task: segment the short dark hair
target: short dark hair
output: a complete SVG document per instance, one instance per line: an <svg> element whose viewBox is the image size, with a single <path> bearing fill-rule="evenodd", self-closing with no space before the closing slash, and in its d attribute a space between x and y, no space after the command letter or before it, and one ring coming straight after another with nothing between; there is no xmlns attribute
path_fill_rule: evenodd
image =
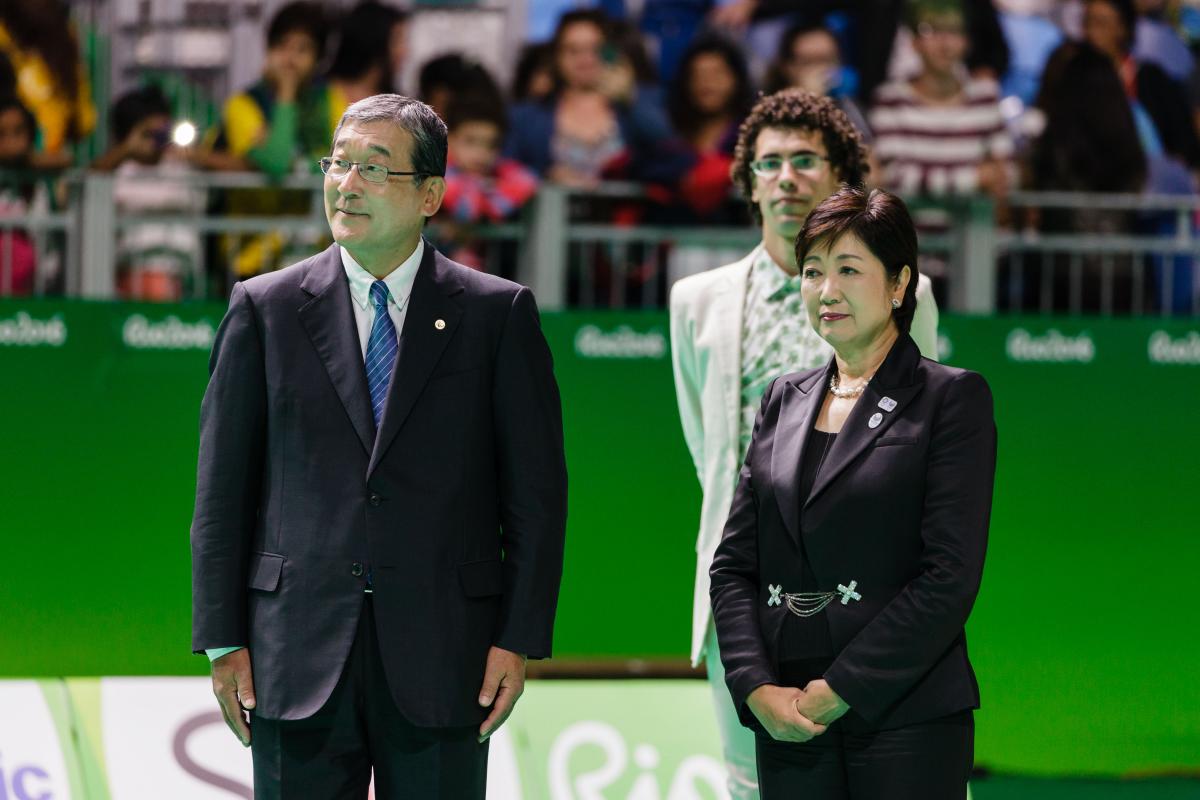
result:
<svg viewBox="0 0 1200 800"><path fill-rule="evenodd" d="M882 264L888 277L893 283L897 282L904 267L908 266L911 272L901 305L893 311L893 319L902 334L909 331L916 306L916 290L919 278L917 233L906 204L897 196L881 189L869 190L860 185L843 185L840 189L822 202L810 213L796 242L797 263L803 268L804 259L815 249L832 244L847 234L857 237Z"/></svg>
<svg viewBox="0 0 1200 800"><path fill-rule="evenodd" d="M501 94L498 84L487 69L482 64L459 53L452 53L438 56L428 61L421 67L418 77L418 93L423 101L428 101L436 88L447 88L452 95L459 93L484 92L493 92L497 95Z"/></svg>
<svg viewBox="0 0 1200 800"><path fill-rule="evenodd" d="M754 176L750 166L755 156L755 148L759 134L766 128L803 129L821 134L830 164L840 181L851 184L862 183L868 171L867 152L862 136L847 116L832 99L799 89L787 89L760 98L740 127L730 172L734 184L749 204L751 213L757 223L762 224L761 211L752 200Z"/></svg>
<svg viewBox="0 0 1200 800"><path fill-rule="evenodd" d="M319 3L306 0L297 0L283 6L273 15L268 26L266 39L268 50L279 44L284 37L291 33L296 32L306 35L312 39L316 48L318 61L322 58L325 50L327 29L325 11Z"/></svg>
<svg viewBox="0 0 1200 800"><path fill-rule="evenodd" d="M110 122L114 138L117 142L123 141L138 124L149 117L157 115L170 116L172 112L169 102L159 87L149 86L123 94L113 105Z"/></svg>
<svg viewBox="0 0 1200 800"><path fill-rule="evenodd" d="M377 94L351 104L342 115L334 133L333 141L337 142L337 136L346 121L374 122L385 121L395 124L411 135L413 142L411 161L417 184L430 176L444 177L446 170L447 142L447 126L433 109L424 103L398 94Z"/></svg>
<svg viewBox="0 0 1200 800"><path fill-rule="evenodd" d="M340 34L337 47L327 73L328 77L350 79L363 77L374 65L383 68L383 82L390 86L392 77L390 73L389 52L390 37L394 27L407 21L408 13L375 0L365 0L355 6L342 20L339 26Z"/></svg>
<svg viewBox="0 0 1200 800"><path fill-rule="evenodd" d="M445 112L445 121L448 129L452 131L464 124L472 122L484 122L495 125L503 135L508 129L508 117L502 98L497 94L485 91L469 91L454 96Z"/></svg>

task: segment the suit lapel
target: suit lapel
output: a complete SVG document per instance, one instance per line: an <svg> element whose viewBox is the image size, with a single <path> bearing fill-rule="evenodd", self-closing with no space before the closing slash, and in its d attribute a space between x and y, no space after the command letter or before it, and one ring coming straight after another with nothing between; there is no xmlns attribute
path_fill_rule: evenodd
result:
<svg viewBox="0 0 1200 800"><path fill-rule="evenodd" d="M371 454L375 433L361 350L349 292L338 245L334 244L316 258L313 265L301 284L301 289L313 297L298 310L299 319L318 353L338 396L365 451Z"/></svg>
<svg viewBox="0 0 1200 800"><path fill-rule="evenodd" d="M799 541L800 500L799 495L799 473L805 449L809 443L811 431L824 399L824 392L820 390L828 382L829 369L809 377L797 385L785 381L776 430L772 440L771 467L772 485L780 512L788 532L795 542Z"/></svg>
<svg viewBox="0 0 1200 800"><path fill-rule="evenodd" d="M713 350L717 357L712 373L725 383L720 388L727 413L726 418L729 424L729 440L732 444L735 464L739 461L743 454L739 452L741 416L741 348L744 307L748 275L759 252L761 245L749 254L740 264L741 268L731 273L729 282L724 290L716 293L711 308L714 317L720 320L720 328L727 333L719 338L720 345Z"/></svg>
<svg viewBox="0 0 1200 800"><path fill-rule="evenodd" d="M917 377L915 369L920 359L920 352L909 336L902 334L891 350L872 381L866 387L844 424L817 478L805 505L811 504L852 462L878 439L903 412L905 408L923 388L923 383ZM897 403L889 412L878 404L886 396ZM868 423L875 414L881 415L880 423L872 429Z"/></svg>
<svg viewBox="0 0 1200 800"><path fill-rule="evenodd" d="M379 431L372 450L368 477L375 469L411 411L451 338L457 333L462 310L452 296L462 291L462 285L450 274L446 260L426 241L424 255L416 276L399 342L397 358ZM445 324L438 327L438 320Z"/></svg>

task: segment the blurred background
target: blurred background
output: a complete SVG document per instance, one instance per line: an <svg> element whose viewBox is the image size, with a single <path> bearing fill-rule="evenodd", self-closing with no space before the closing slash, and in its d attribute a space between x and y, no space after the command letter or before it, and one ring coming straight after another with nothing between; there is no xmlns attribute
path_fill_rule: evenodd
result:
<svg viewBox="0 0 1200 800"><path fill-rule="evenodd" d="M250 797L248 758L222 724L206 680L207 662L189 651L189 550L198 414L212 340L234 282L288 265L329 245L317 165L346 104L393 90L430 102L451 128L447 199L426 235L448 257L534 288L562 387L571 488L567 556L554 660L530 666L535 679L492 751L494 798L724 798L709 690L686 660L700 492L680 432L671 376L665 300L675 279L739 259L762 239L728 177L738 125L757 95L794 85L834 97L872 144L870 183L899 192L916 212L924 271L938 296L941 360L984 373L993 388L1001 443L986 579L968 628L984 704L978 715L974 798L1200 798L1200 669L1197 494L1200 374L1200 0L659 0L285 3L269 0L0 0L0 798ZM949 77L962 99L937 95Z"/></svg>

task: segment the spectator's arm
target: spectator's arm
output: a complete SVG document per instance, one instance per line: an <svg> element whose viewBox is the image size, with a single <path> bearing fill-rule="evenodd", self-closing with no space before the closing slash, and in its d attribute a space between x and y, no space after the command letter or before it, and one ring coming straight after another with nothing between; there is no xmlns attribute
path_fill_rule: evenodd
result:
<svg viewBox="0 0 1200 800"><path fill-rule="evenodd" d="M298 134L298 107L295 102L275 103L267 130L262 142L248 151L247 156L250 161L263 172L274 177L285 176L291 168Z"/></svg>

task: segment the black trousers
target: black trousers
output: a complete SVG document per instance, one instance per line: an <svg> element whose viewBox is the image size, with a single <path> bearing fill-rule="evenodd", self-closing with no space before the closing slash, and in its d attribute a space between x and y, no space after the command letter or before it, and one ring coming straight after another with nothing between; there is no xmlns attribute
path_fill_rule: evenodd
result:
<svg viewBox="0 0 1200 800"><path fill-rule="evenodd" d="M804 743L779 742L761 733L755 737L761 800L964 800L973 760L974 714L968 710L945 717L896 729L869 733L844 733L836 722L824 734Z"/></svg>
<svg viewBox="0 0 1200 800"><path fill-rule="evenodd" d="M481 800L485 797L488 743L477 743L478 727L433 729L414 726L397 710L387 684L377 638L372 600L366 594L354 644L336 688L321 710L308 719L292 721L268 720L251 716L255 800L366 800L373 769L376 799L418 798L436 800Z"/></svg>
<svg viewBox="0 0 1200 800"><path fill-rule="evenodd" d="M891 730L868 733L844 733L841 721L835 721L824 734L804 743L778 742L760 731L756 735L756 755L762 800L964 800L973 760L974 726L973 711L967 710L946 717ZM781 659L779 666L781 684L803 688L808 682L823 675L832 659L828 657Z"/></svg>

